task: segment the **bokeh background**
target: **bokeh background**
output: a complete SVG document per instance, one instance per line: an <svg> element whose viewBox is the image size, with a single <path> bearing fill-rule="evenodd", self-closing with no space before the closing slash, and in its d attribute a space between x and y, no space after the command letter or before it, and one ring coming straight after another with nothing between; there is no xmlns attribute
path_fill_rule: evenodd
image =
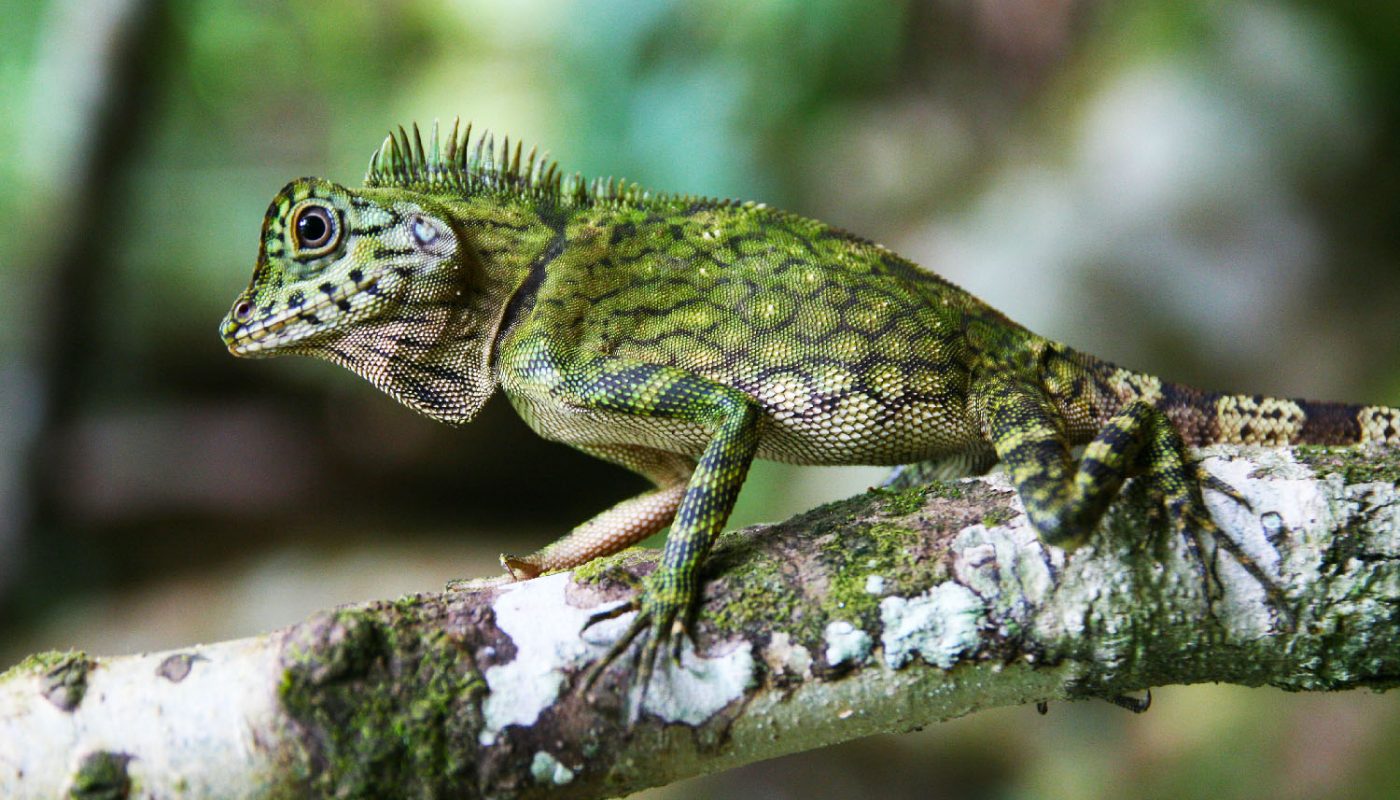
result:
<svg viewBox="0 0 1400 800"><path fill-rule="evenodd" d="M1400 404L1400 4L1388 2L989 0L445 0L281 3L225 0L0 1L0 592L0 668L38 649L77 647L104 655L264 632L332 604L440 588L448 578L494 573L496 553L532 549L641 486L637 478L534 438L501 401L457 431L420 419L348 374L320 361L236 362L222 348L215 326L250 275L265 204L288 178L312 174L355 183L390 124L457 115L548 148L569 170L625 176L657 189L758 199L863 233L944 274L1036 330L1119 362L1207 387ZM996 710L903 736L879 737L658 789L650 797L821 798L1400 797L1400 693L1293 697L1276 691L1207 686L1160 689L1151 712L1137 718L1099 702ZM759 466L748 484L734 524L770 519L868 487L879 472Z"/></svg>

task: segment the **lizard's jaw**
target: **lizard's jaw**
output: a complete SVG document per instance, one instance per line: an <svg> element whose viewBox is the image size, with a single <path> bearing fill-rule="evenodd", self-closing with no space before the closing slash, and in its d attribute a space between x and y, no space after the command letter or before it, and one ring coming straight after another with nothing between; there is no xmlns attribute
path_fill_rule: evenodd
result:
<svg viewBox="0 0 1400 800"><path fill-rule="evenodd" d="M384 294L380 276L368 276L358 283L350 283L325 291L318 288L315 301L285 307L259 319L239 323L232 311L225 317L220 331L228 349L234 356L247 357L265 356L324 332L340 329L351 316L362 316L368 307L381 300Z"/></svg>

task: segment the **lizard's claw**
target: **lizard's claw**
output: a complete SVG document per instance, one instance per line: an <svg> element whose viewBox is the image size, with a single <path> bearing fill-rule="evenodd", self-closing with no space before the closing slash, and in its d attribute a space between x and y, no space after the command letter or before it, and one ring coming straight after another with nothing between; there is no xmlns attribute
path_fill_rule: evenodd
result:
<svg viewBox="0 0 1400 800"><path fill-rule="evenodd" d="M1253 506L1247 498L1231 485L1204 468L1200 461L1192 461L1191 467L1200 486L1204 489L1211 490L1226 496L1247 510L1254 511Z"/></svg>
<svg viewBox="0 0 1400 800"><path fill-rule="evenodd" d="M644 642L636 667L629 713L629 725L636 722L645 703L646 695L661 654L668 651L674 667L679 665L682 646L689 634L680 615L683 606L662 601L651 601L652 594L644 594L638 620L645 618L647 626L651 627L651 634Z"/></svg>
<svg viewBox="0 0 1400 800"><path fill-rule="evenodd" d="M1185 507L1174 508L1169 504L1168 510L1173 526L1184 541L1190 556L1195 562L1208 603L1212 603L1221 596L1224 587L1217 574L1218 561L1217 553L1220 531L1209 516Z"/></svg>
<svg viewBox="0 0 1400 800"><path fill-rule="evenodd" d="M616 660L649 625L649 621L644 613L639 613L624 633L609 649L606 654L599 659L585 672L577 690L581 694L587 694L597 680L612 662ZM640 611L640 604L636 598L591 615L585 623L581 632L598 623L615 618L634 611Z"/></svg>
<svg viewBox="0 0 1400 800"><path fill-rule="evenodd" d="M1144 691L1144 696L1140 698L1124 694L1116 694L1103 699L1134 714L1143 714L1151 707L1152 699L1150 688Z"/></svg>
<svg viewBox="0 0 1400 800"><path fill-rule="evenodd" d="M593 614L586 620L581 630L586 630L596 624L619 617L631 612L641 610L641 605L636 597Z"/></svg>
<svg viewBox="0 0 1400 800"><path fill-rule="evenodd" d="M689 641L693 650L697 649L694 632L692 628L683 618L678 616L672 624L669 638L671 643L670 654L673 664L679 666L685 642Z"/></svg>

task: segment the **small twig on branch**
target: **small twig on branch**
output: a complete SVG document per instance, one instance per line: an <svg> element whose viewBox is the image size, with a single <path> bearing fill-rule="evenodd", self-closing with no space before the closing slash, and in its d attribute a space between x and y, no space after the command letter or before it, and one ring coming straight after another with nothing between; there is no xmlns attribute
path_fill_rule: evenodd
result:
<svg viewBox="0 0 1400 800"><path fill-rule="evenodd" d="M636 726L627 728L628 665L615 665L586 698L573 690L579 677L626 625L628 616L579 632L598 604L620 600L655 563L655 553L634 550L576 571L513 584L501 580L461 583L442 593L336 609L266 636L166 653L98 659L76 654L37 655L0 677L0 795L43 798L104 789L112 796L309 797L602 797L882 731L901 731L993 706L1093 696L1118 697L1156 685L1213 681L1313 691L1400 684L1400 455L1391 450L1270 450L1217 447L1205 451L1207 468L1247 498L1248 508L1212 492L1207 500L1226 533L1278 584L1287 608L1278 608L1223 547L1206 554L1219 581L1209 580L1193 547L1165 529L1148 490L1131 485L1100 531L1072 555L1039 543L1006 481L998 476L900 491L873 491L776 524L729 533L711 555L695 650L687 646L680 665L658 670Z"/></svg>

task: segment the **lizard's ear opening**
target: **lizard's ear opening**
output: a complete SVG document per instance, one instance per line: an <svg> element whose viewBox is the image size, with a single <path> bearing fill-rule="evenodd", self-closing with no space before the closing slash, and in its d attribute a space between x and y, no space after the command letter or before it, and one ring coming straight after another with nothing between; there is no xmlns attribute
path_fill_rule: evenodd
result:
<svg viewBox="0 0 1400 800"><path fill-rule="evenodd" d="M420 250L429 250L440 239L441 235L437 225L429 218L419 215L412 219L410 227L412 235L416 244Z"/></svg>

